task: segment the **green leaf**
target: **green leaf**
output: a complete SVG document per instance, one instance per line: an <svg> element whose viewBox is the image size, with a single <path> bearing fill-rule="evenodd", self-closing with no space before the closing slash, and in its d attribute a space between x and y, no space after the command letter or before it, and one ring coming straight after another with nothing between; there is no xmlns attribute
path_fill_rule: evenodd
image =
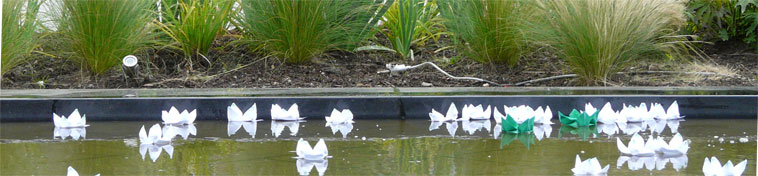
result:
<svg viewBox="0 0 758 176"><path fill-rule="evenodd" d="M354 50L355 52L364 51L386 51L390 52L395 53L396 51L390 48L384 46L378 45L367 45L369 46L365 46L359 47Z"/></svg>

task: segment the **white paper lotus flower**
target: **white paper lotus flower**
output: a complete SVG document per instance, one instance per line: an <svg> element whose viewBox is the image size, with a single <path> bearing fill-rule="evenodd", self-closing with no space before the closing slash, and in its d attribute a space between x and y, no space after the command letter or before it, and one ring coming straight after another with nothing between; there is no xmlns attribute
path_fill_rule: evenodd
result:
<svg viewBox="0 0 758 176"><path fill-rule="evenodd" d="M488 105L486 109L484 109L482 105L473 106L472 104L467 104L469 105L464 105L463 109L461 111L461 119L459 120L480 120L489 119L491 116L491 106Z"/></svg>
<svg viewBox="0 0 758 176"><path fill-rule="evenodd" d="M440 113L438 112L434 109L431 110L433 111L429 113L430 120L433 121L441 122L448 121L452 121L457 119L459 113L454 103L451 103L451 105L446 113L446 115L444 116Z"/></svg>
<svg viewBox="0 0 758 176"><path fill-rule="evenodd" d="M333 134L335 134L338 132L340 132L343 136L343 138L346 138L348 134L352 131L353 127L353 124L351 123L331 123L327 122L325 125L325 127L330 127L331 131L332 129Z"/></svg>
<svg viewBox="0 0 758 176"><path fill-rule="evenodd" d="M689 145L690 141L689 140L685 141L682 136L678 133L676 133L672 139L667 143L665 141L662 137L658 136L656 140L658 144L657 145L656 152L662 153L665 156L673 156L686 155L686 154L689 149Z"/></svg>
<svg viewBox="0 0 758 176"><path fill-rule="evenodd" d="M676 119L681 119L685 117L683 116L681 116L679 110L679 106L677 102L678 101L674 101L669 107L666 111L665 114L661 119L667 120Z"/></svg>
<svg viewBox="0 0 758 176"><path fill-rule="evenodd" d="M657 161L655 156L627 156L621 155L617 160L617 168L621 168L624 164L628 162L628 169L633 171L641 169L644 167L648 170L652 171L656 166L656 161Z"/></svg>
<svg viewBox="0 0 758 176"><path fill-rule="evenodd" d="M341 112L336 109L333 109L333 110L330 115L331 116L326 116L325 119L327 123L336 123L334 124L343 123L353 123L353 113L348 109L343 109Z"/></svg>
<svg viewBox="0 0 758 176"><path fill-rule="evenodd" d="M306 118L301 118L299 113L298 106L295 102L288 110L286 110L282 108L277 104L273 104L271 110L271 116L272 120L287 121L295 121L304 119Z"/></svg>
<svg viewBox="0 0 758 176"><path fill-rule="evenodd" d="M532 108L528 106L524 105L519 105L521 106L515 106L511 107L505 106L504 109L506 116L509 115L519 124L520 124L527 120L536 116L535 110ZM543 112L539 112L543 114L545 113Z"/></svg>
<svg viewBox="0 0 758 176"><path fill-rule="evenodd" d="M539 141L544 138L549 138L552 132L552 128L551 125L547 124L542 124L538 125L535 125L533 129L535 136L538 140ZM497 128L495 129L499 129L501 128Z"/></svg>
<svg viewBox="0 0 758 176"><path fill-rule="evenodd" d="M257 121L257 107L256 103L255 103L243 113L239 107L234 103L232 103L227 109L227 117L228 121Z"/></svg>
<svg viewBox="0 0 758 176"><path fill-rule="evenodd" d="M283 131L284 131L285 127L289 128L290 134L292 136L296 136L298 132L299 128L300 121L278 121L272 120L271 123L271 128L272 134L276 137L280 136Z"/></svg>
<svg viewBox="0 0 758 176"><path fill-rule="evenodd" d="M571 171L576 175L603 175L607 174L608 169L609 165L604 166L606 167L601 168L601 166L597 158L593 158L582 161L578 154L577 156L576 154L575 166Z"/></svg>
<svg viewBox="0 0 758 176"><path fill-rule="evenodd" d="M79 176L78 172L72 167L70 165L67 170L67 176ZM100 176L99 172L98 174L94 175L96 176Z"/></svg>
<svg viewBox="0 0 758 176"><path fill-rule="evenodd" d="M539 106L535 111L535 124L553 124L553 122L551 121L553 117L553 114L549 106L545 106L547 107L543 110L541 106Z"/></svg>
<svg viewBox="0 0 758 176"><path fill-rule="evenodd" d="M499 124L497 124L492 128L494 129L493 132L493 138L496 139L500 139L500 135L502 132L502 125L498 123Z"/></svg>
<svg viewBox="0 0 758 176"><path fill-rule="evenodd" d="M621 140L617 136L617 145L618 149L622 154L634 156L653 156L657 147L657 142L652 139L652 134L646 143L645 141L639 134L635 133L632 137L627 146L624 145Z"/></svg>
<svg viewBox="0 0 758 176"><path fill-rule="evenodd" d="M65 116L59 116L55 113L53 113L53 120L55 127L68 128L81 127L85 127L90 126L86 124L86 115L80 115L78 109L75 109L69 116L67 119Z"/></svg>
<svg viewBox="0 0 758 176"><path fill-rule="evenodd" d="M143 160L145 159L145 155L149 153L149 155L152 161L155 162L157 161L164 149L169 156L172 160L174 147L170 144L162 145L144 144L140 144L139 149L141 156Z"/></svg>
<svg viewBox="0 0 758 176"><path fill-rule="evenodd" d="M146 144L161 145L169 144L174 136L175 135L164 135L161 128L159 124L155 124L149 129L149 133L145 132L144 124L141 128L139 133L140 145Z"/></svg>
<svg viewBox="0 0 758 176"><path fill-rule="evenodd" d="M656 169L659 170L664 170L668 162L672 163L672 167L675 171L679 171L681 169L686 167L688 162L688 158L687 155L682 155L675 157L657 156L656 159Z"/></svg>
<svg viewBox="0 0 758 176"><path fill-rule="evenodd" d="M592 104L588 102L589 103L585 104L585 108L583 112L585 112L590 115L594 114L597 110Z"/></svg>
<svg viewBox="0 0 758 176"><path fill-rule="evenodd" d="M660 103L651 103L651 107L648 113L651 116L656 119L666 119L667 117L666 112L663 107Z"/></svg>
<svg viewBox="0 0 758 176"><path fill-rule="evenodd" d="M608 102L603 106L598 114L598 122L600 123L607 124L611 124L616 123L619 118L620 115L615 112L612 108L611 104Z"/></svg>
<svg viewBox="0 0 758 176"><path fill-rule="evenodd" d="M172 125L164 125L162 129L163 135L163 136L168 138L172 138L175 136L179 136L183 138L181 139L188 139L189 135L197 135L197 130L194 124L189 124L185 125L176 126Z"/></svg>
<svg viewBox="0 0 758 176"><path fill-rule="evenodd" d="M162 119L164 124L171 124L175 125L188 124L194 123L195 120L197 115L195 110L194 109L190 112L187 110L185 110L180 113L176 108L172 106L169 111L162 111Z"/></svg>
<svg viewBox="0 0 758 176"><path fill-rule="evenodd" d="M300 138L297 144L296 149L297 158L299 159L312 160L323 160L329 158L328 151L327 147L323 139L320 139L317 143L312 149L311 146L307 141L305 141L301 138Z"/></svg>
<svg viewBox="0 0 758 176"><path fill-rule="evenodd" d="M493 117L495 120L496 124L498 124L498 125L502 123L502 119L504 119L507 117L505 116L501 113L500 112L497 108L494 108ZM499 128L494 128L497 129ZM507 107L506 108L507 110Z"/></svg>
<svg viewBox="0 0 758 176"><path fill-rule="evenodd" d="M738 164L736 166L732 164L731 160L727 161L727 163L722 167L719 160L714 156L710 160L706 157L703 166L703 171L704 175L709 176L724 176L728 175L733 176L738 176L742 174L746 168L747 160L744 160Z"/></svg>
<svg viewBox="0 0 758 176"><path fill-rule="evenodd" d="M86 128L82 127L74 128L61 128L58 127L54 128L54 139L57 138L64 140L68 137L70 137L74 140L78 140L81 138L85 138L86 140Z"/></svg>
<svg viewBox="0 0 758 176"><path fill-rule="evenodd" d="M243 121L245 122L237 121L230 121L229 123L228 121L227 132L228 136L234 135L240 128L244 128L245 131L254 139L257 131L257 121Z"/></svg>
<svg viewBox="0 0 758 176"><path fill-rule="evenodd" d="M626 118L628 122L639 122L653 120L653 116L650 115L646 105L645 103L641 103L640 106L631 106L633 105L626 106L624 103L624 107L621 111L620 114Z"/></svg>
<svg viewBox="0 0 758 176"><path fill-rule="evenodd" d="M491 132L491 124L490 120L486 119L488 120L467 120L461 121L463 130L469 133L469 135L472 135L477 131L484 129L489 133L490 130Z"/></svg>
<svg viewBox="0 0 758 176"><path fill-rule="evenodd" d="M317 171L320 176L324 175L325 171L327 170L328 164L328 160L314 160L298 159L296 162L297 169L299 174L302 175L310 175L310 171L311 173L314 167L315 167Z"/></svg>

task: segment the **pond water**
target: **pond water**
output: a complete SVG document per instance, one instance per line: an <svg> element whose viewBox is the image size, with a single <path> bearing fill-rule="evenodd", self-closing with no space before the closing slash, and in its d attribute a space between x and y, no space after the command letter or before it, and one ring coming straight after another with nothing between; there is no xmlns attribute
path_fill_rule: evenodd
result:
<svg viewBox="0 0 758 176"><path fill-rule="evenodd" d="M534 135L499 134L501 128L492 121L461 122L434 124L426 120L358 120L350 126L326 127L324 120L310 120L299 123L282 123L267 121L244 124L230 124L224 121L200 121L191 126L163 128L179 133L169 146L140 148L137 138L141 126L148 128L159 121L90 122L90 126L84 129L55 129L52 122L16 123L0 123L0 172L4 175L62 175L70 165L82 175L93 175L99 173L103 175L270 175L319 174L319 170L327 175L561 175L570 175L577 154L583 159L597 157L602 165L610 164L609 175L702 175L703 158L715 156L724 164L728 160L736 163L749 160L744 175L756 175L756 120L712 120L660 121L656 123L630 124L624 126L608 125L581 129L565 128L555 118L553 126L536 126ZM637 130L646 139L651 134L664 137L668 141L676 131L692 142L686 156L666 158L661 156L647 157L627 157L620 154L616 146L616 136L626 143ZM325 139L332 158L319 162L293 160L296 143L301 137L313 144L320 138ZM63 140L53 134L68 136Z"/></svg>

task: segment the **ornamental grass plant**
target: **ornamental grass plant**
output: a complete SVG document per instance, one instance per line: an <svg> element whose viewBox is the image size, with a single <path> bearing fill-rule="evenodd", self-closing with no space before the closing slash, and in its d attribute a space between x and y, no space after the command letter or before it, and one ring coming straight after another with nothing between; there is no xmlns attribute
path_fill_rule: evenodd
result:
<svg viewBox="0 0 758 176"><path fill-rule="evenodd" d="M374 27L386 10L387 6L381 6L382 0L253 0L240 1L243 13L236 22L243 30L248 44L255 49L260 49L267 54L277 57L288 63L307 63L312 58L330 50L352 51L356 46L373 34ZM388 0L387 3L392 3L392 0Z"/></svg>
<svg viewBox="0 0 758 176"><path fill-rule="evenodd" d="M40 38L36 31L40 23L37 19L39 9L44 0L3 0L2 5L2 53L0 59L0 75L5 73L17 65L25 61L30 57L26 56L39 46L38 42Z"/></svg>
<svg viewBox="0 0 758 176"><path fill-rule="evenodd" d="M623 69L630 63L636 60L646 58L681 58L686 56L691 48L687 36L677 35L679 29L683 24L683 4L675 0L538 0L536 4L540 18L530 29L537 42L551 47L559 57L563 59L585 84L598 84L604 82L613 74Z"/></svg>
<svg viewBox="0 0 758 176"><path fill-rule="evenodd" d="M217 36L222 35L225 31L225 27L229 22L229 15L232 14L232 7L235 1L231 0L206 0L202 1L192 0L180 0L164 9L165 14L178 14L176 15L165 15L160 28L173 40L168 46L181 50L184 54L190 70L193 64L202 62L210 65L212 62L206 57L213 43Z"/></svg>
<svg viewBox="0 0 758 176"><path fill-rule="evenodd" d="M383 16L383 28L382 32L390 42L394 51L405 58L409 58L413 54L411 49L412 45L419 45L423 46L429 39L437 40L442 33L442 27L441 18L438 14L439 12L437 4L437 0L396 0Z"/></svg>
<svg viewBox="0 0 758 176"><path fill-rule="evenodd" d="M459 50L472 59L484 63L505 63L511 66L515 65L526 50L526 37L523 30L525 26L525 21L532 19L532 6L529 5L531 1L519 0L441 0L439 8L444 19L446 29L455 37Z"/></svg>
<svg viewBox="0 0 758 176"><path fill-rule="evenodd" d="M154 28L152 12L150 10L154 4L154 1L142 0L61 0L56 3L62 4L55 9L57 14L58 32L63 36L62 41L64 48L63 54L82 68L99 75L105 72L114 66L119 65L122 58L150 45L153 41Z"/></svg>

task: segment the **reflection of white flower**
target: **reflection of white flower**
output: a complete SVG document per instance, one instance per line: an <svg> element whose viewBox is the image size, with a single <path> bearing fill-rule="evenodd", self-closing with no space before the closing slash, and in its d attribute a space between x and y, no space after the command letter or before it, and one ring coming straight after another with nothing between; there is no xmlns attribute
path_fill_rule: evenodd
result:
<svg viewBox="0 0 758 176"><path fill-rule="evenodd" d="M79 138L85 138L86 140L86 128L82 127L74 128L61 128L57 127L55 128L54 129L54 139L59 138L63 140L70 136L73 140L79 140Z"/></svg>
<svg viewBox="0 0 758 176"><path fill-rule="evenodd" d="M482 105L473 106L473 104L466 104L468 105L464 105L463 109L461 111L461 119L459 120L469 120L471 119L476 120L480 120L489 119L491 116L491 106L488 105L486 109L484 109Z"/></svg>
<svg viewBox="0 0 758 176"><path fill-rule="evenodd" d="M193 109L190 113L188 110L185 110L180 113L176 108L172 106L169 111L162 111L162 117L161 115L164 124L176 124L174 125L189 124L194 123L195 120L197 115L196 110Z"/></svg>
<svg viewBox="0 0 758 176"><path fill-rule="evenodd" d="M601 166L597 158L593 158L582 161L578 154L577 156L576 154L575 166L571 171L576 175L603 175L607 174L608 169L610 165L606 165L603 169Z"/></svg>
<svg viewBox="0 0 758 176"><path fill-rule="evenodd" d="M736 176L741 175L744 171L748 160L744 160L735 166L730 160L723 166L721 166L720 161L714 156L709 161L709 158L705 158L703 169L702 168L704 175L709 176L735 175Z"/></svg>
<svg viewBox="0 0 758 176"><path fill-rule="evenodd" d="M282 108L277 104L273 104L271 110L271 116L272 120L289 121L295 121L304 119L306 118L301 118L299 113L298 106L299 105L295 104L291 105L289 109L285 110Z"/></svg>
<svg viewBox="0 0 758 176"><path fill-rule="evenodd" d="M157 145L167 144L171 142L171 140L174 136L174 134L165 135L162 130L159 124L155 124L149 129L149 133L145 132L144 124L141 128L139 134L140 144L159 144Z"/></svg>
<svg viewBox="0 0 758 176"><path fill-rule="evenodd" d="M227 117L228 121L256 121L257 119L257 106L255 103L243 113L239 107L234 103L233 103L228 107L227 108Z"/></svg>
<svg viewBox="0 0 758 176"><path fill-rule="evenodd" d="M429 113L430 120L432 121L436 121L440 122L445 121L452 121L457 119L459 113L454 103L451 103L451 104L445 116L433 109L432 108L432 112Z"/></svg>
<svg viewBox="0 0 758 176"><path fill-rule="evenodd" d="M621 155L617 160L617 168L619 168L628 162L628 169L633 171L638 170L643 168L643 167L651 171L656 167L656 157L654 156L627 156Z"/></svg>
<svg viewBox="0 0 758 176"><path fill-rule="evenodd" d="M589 103L585 104L585 108L583 112L585 112L590 115L594 114L597 110L592 104L588 102Z"/></svg>
<svg viewBox="0 0 758 176"><path fill-rule="evenodd" d="M296 162L297 169L299 174L302 175L310 175L310 173L313 169L315 167L317 171L320 176L324 175L324 174L328 167L328 160L312 160L298 159Z"/></svg>
<svg viewBox="0 0 758 176"><path fill-rule="evenodd" d="M551 133L552 133L552 129L551 125L547 124L541 124L539 125L535 125L533 129L535 135L539 142L540 141L544 138L549 138Z"/></svg>
<svg viewBox="0 0 758 176"><path fill-rule="evenodd" d="M271 123L271 128L272 134L276 137L280 136L282 132L283 132L285 127L289 128L290 133L291 137L297 135L299 128L299 121L278 121L272 120Z"/></svg>
<svg viewBox="0 0 758 176"><path fill-rule="evenodd" d="M327 147L323 139L320 139L314 147L312 149L309 143L301 138L300 138L297 144L296 149L297 158L299 159L312 160L323 160L329 158L328 151Z"/></svg>
<svg viewBox="0 0 758 176"><path fill-rule="evenodd" d="M653 140L652 135L650 137L647 142L638 134L635 133L626 147L617 136L617 145L618 149L622 154L634 156L653 156L657 147L657 142Z"/></svg>
<svg viewBox="0 0 758 176"><path fill-rule="evenodd" d="M197 130L194 124L187 124L185 125L181 125L177 126L173 125L165 125L163 128L163 133L164 137L172 138L175 136L181 136L184 140L188 139L189 135L197 135Z"/></svg>
<svg viewBox="0 0 758 176"><path fill-rule="evenodd" d="M598 124L597 125L598 131L601 133L607 134L609 137L619 133L619 129L616 123L600 123Z"/></svg>
<svg viewBox="0 0 758 176"><path fill-rule="evenodd" d="M237 133L236 132L241 128L245 128L243 129L253 138L255 138L256 133L257 129L257 121L240 122L238 121L230 121L229 123L228 121L227 132L228 136L230 136Z"/></svg>
<svg viewBox="0 0 758 176"><path fill-rule="evenodd" d="M325 127L330 127L334 135L335 134L338 132L340 132L343 136L343 138L346 138L348 134L352 131L353 127L352 123L330 123L328 121L325 125Z"/></svg>
<svg viewBox="0 0 758 176"><path fill-rule="evenodd" d="M662 157L660 156L656 158L656 168L657 170L661 170L665 169L667 163L671 162L672 164L672 168L678 171L681 169L686 167L688 162L688 157L685 155L679 155L681 156L673 157Z"/></svg>
<svg viewBox="0 0 758 176"><path fill-rule="evenodd" d="M463 130L469 133L469 135L472 135L477 131L484 129L488 132L491 130L491 123L489 119L485 120L465 120L461 121Z"/></svg>
<svg viewBox="0 0 758 176"><path fill-rule="evenodd" d="M67 176L79 176L78 172L72 167L70 165L67 170ZM94 175L96 176L100 176L99 172L98 174Z"/></svg>
<svg viewBox="0 0 758 176"><path fill-rule="evenodd" d="M172 158L173 156L173 151L174 149L172 145L168 144L163 145L147 144L142 144L139 146L139 150L143 160L145 159L145 154L149 152L150 159L154 162L156 162L163 150L164 152L164 149L168 155L169 153L169 157Z"/></svg>
<svg viewBox="0 0 758 176"><path fill-rule="evenodd" d="M78 109L75 109L69 116L67 119L65 116L59 116L55 113L53 113L53 120L55 127L67 128L80 127L86 127L86 115L80 115Z"/></svg>

